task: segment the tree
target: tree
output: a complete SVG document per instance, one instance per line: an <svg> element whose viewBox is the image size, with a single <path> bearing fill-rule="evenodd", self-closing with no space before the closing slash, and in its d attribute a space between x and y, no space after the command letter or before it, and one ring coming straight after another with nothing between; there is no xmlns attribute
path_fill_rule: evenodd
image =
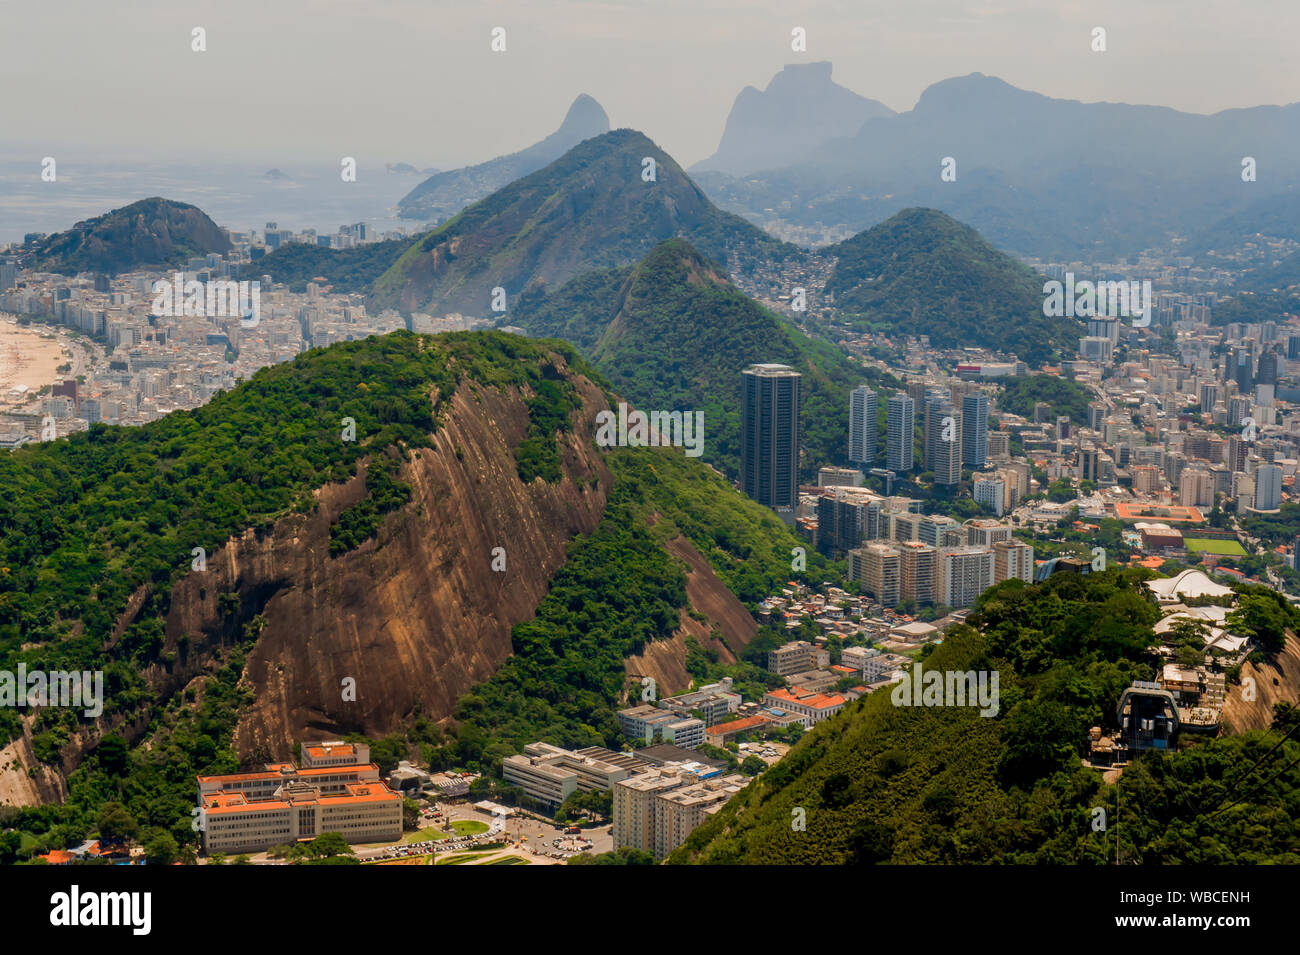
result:
<svg viewBox="0 0 1300 955"><path fill-rule="evenodd" d="M318 836L306 845L306 854L312 858L327 858L332 856L353 854L353 850L342 835L336 832L326 832Z"/></svg>
<svg viewBox="0 0 1300 955"><path fill-rule="evenodd" d="M22 841L21 836L17 831L7 830L0 834L0 865L11 865L17 860Z"/></svg>
<svg viewBox="0 0 1300 955"><path fill-rule="evenodd" d="M748 755L741 763L739 768L743 774L750 776L756 776L763 772L767 767L766 763L758 757L753 755Z"/></svg>
<svg viewBox="0 0 1300 955"><path fill-rule="evenodd" d="M115 842L136 838L139 833L139 826L136 820L120 802L110 802L103 805L98 817L97 826L101 840Z"/></svg>
<svg viewBox="0 0 1300 955"><path fill-rule="evenodd" d="M1256 592L1243 594L1239 599L1237 608L1228 615L1227 622L1234 631L1252 636L1263 650L1270 655L1280 652L1285 644L1285 630L1290 624L1294 612L1284 608L1279 601L1286 599L1263 588L1256 588Z"/></svg>
<svg viewBox="0 0 1300 955"><path fill-rule="evenodd" d="M179 847L174 837L168 832L164 830L156 830L145 845L145 853L150 864L169 865L176 861L179 853Z"/></svg>

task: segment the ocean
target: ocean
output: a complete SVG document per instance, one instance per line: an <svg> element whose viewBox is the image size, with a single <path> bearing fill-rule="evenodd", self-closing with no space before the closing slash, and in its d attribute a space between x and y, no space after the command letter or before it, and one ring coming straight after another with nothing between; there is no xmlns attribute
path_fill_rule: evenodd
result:
<svg viewBox="0 0 1300 955"><path fill-rule="evenodd" d="M104 161L72 156L57 160L55 182L41 181L41 156L18 158L0 158L0 245L22 240L25 233L65 231L75 223L149 197L157 196L198 206L218 224L234 231L262 230L268 221L296 231L308 228L331 234L342 225L365 221L380 232L401 228L417 232L427 223L395 218L395 203L427 176L389 172L383 164L358 164L355 182L342 182L339 164L286 162L276 167L290 178L283 180L265 178L271 167L238 162Z"/></svg>

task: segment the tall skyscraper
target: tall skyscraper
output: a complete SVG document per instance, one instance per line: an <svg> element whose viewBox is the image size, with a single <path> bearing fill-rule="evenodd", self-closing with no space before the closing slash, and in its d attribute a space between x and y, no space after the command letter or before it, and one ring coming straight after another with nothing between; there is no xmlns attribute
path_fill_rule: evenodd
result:
<svg viewBox="0 0 1300 955"><path fill-rule="evenodd" d="M878 447L878 395L864 384L850 391L848 456L851 463L874 466Z"/></svg>
<svg viewBox="0 0 1300 955"><path fill-rule="evenodd" d="M1256 385L1276 385L1278 376L1278 353L1271 347L1261 353L1258 362L1256 380Z"/></svg>
<svg viewBox="0 0 1300 955"><path fill-rule="evenodd" d="M801 395L801 375L788 366L777 364L757 364L742 372L742 417L741 458L742 488L753 500L776 509L792 509L798 504L799 414Z"/></svg>
<svg viewBox="0 0 1300 955"><path fill-rule="evenodd" d="M1270 511L1279 509L1281 505L1282 479L1282 468L1273 464L1260 464L1255 473L1255 509L1262 511Z"/></svg>
<svg viewBox="0 0 1300 955"><path fill-rule="evenodd" d="M895 393L889 400L887 406L887 468L897 472L907 472L913 469L914 419L914 410L915 404L912 398L902 393Z"/></svg>
<svg viewBox="0 0 1300 955"><path fill-rule="evenodd" d="M939 410L946 406L952 407L951 392L947 389L927 389L921 409L923 432L923 461L926 467L932 467L935 453L935 444L938 436L941 432L942 415Z"/></svg>
<svg viewBox="0 0 1300 955"><path fill-rule="evenodd" d="M962 462L961 458L962 416L949 401L937 405L931 404L927 413L927 432L933 440L926 466L933 472L935 485L951 486L956 485L961 481Z"/></svg>
<svg viewBox="0 0 1300 955"><path fill-rule="evenodd" d="M962 450L961 458L964 467L971 470L980 470L986 466L988 457L988 396L982 393L966 395L963 399L961 428Z"/></svg>

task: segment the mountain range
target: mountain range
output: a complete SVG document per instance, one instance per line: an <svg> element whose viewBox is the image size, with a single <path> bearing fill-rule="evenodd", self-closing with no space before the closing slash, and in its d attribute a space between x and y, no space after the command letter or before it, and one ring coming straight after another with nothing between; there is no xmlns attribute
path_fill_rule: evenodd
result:
<svg viewBox="0 0 1300 955"><path fill-rule="evenodd" d="M743 176L809 159L829 140L854 134L868 119L895 115L893 110L878 102L861 96L831 81L832 63L826 62L786 65L762 92L749 85L738 95L731 110L717 152L691 167L692 174L717 171L734 176Z"/></svg>
<svg viewBox="0 0 1300 955"><path fill-rule="evenodd" d="M592 269L621 266L641 259L655 244L674 236L685 238L712 260L745 268L800 253L739 217L718 210L672 158L642 133L622 128L582 142L549 165L502 188L420 239L374 284L373 306L434 313L457 312L474 316L494 315L494 305L509 304L532 283L558 284ZM504 291L504 304L497 297L496 288Z"/></svg>
<svg viewBox="0 0 1300 955"><path fill-rule="evenodd" d="M823 143L813 156L738 178L704 177L701 183L721 206L763 222L776 210L788 222L862 230L912 205L936 208L972 225L999 247L1020 254L1054 258L1104 255L1131 256L1146 248L1168 245L1171 235L1191 236L1212 222L1300 187L1300 104L1232 109L1206 116L1160 107L1059 99L1017 88L995 77L975 73L935 83L924 91L912 111L867 119L857 131ZM1256 181L1243 182L1243 160L1256 159ZM940 179L944 159L955 160L955 181ZM778 136L781 118L773 116L763 135Z"/></svg>

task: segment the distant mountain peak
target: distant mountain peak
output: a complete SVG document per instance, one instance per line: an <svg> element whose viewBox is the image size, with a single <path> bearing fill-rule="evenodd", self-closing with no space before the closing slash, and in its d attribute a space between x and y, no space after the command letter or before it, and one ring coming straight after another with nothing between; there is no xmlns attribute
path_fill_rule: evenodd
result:
<svg viewBox="0 0 1300 955"><path fill-rule="evenodd" d="M810 63L788 63L769 81L767 92L786 86L799 84L822 85L832 83L833 64L829 61L819 61Z"/></svg>
<svg viewBox="0 0 1300 955"><path fill-rule="evenodd" d="M886 105L859 95L832 82L832 63L827 61L786 65L772 78L763 92L747 85L735 99L716 154L693 167L692 171L719 171L737 176L780 167L808 158L828 140L853 135L870 119L895 115Z"/></svg>
<svg viewBox="0 0 1300 955"><path fill-rule="evenodd" d="M561 133L578 132L587 132L586 138L607 132L610 127L608 116L599 102L585 92L575 98L557 132Z"/></svg>
<svg viewBox="0 0 1300 955"><path fill-rule="evenodd" d="M920 112L939 109L946 110L966 110L977 106L985 108L1014 102L1037 101L1046 101L1050 98L1037 93L1021 89L997 77L976 72L964 76L952 77L935 83L925 89L918 100L915 111Z"/></svg>
<svg viewBox="0 0 1300 955"><path fill-rule="evenodd" d="M794 250L744 220L717 210L669 154L638 130L623 128L583 140L554 162L505 186L418 240L374 285L374 305L402 310L487 315L492 288L503 287L512 301L536 282L554 286L587 271L626 265L639 260L664 238L684 237L715 263L789 256ZM652 185L642 178L644 158L654 157L656 177Z"/></svg>
<svg viewBox="0 0 1300 955"><path fill-rule="evenodd" d="M428 178L399 201L398 208L402 218L444 220L502 187L547 165L581 142L608 132L610 128L608 116L599 103L587 93L576 96L557 131L525 149L472 166L441 172Z"/></svg>

